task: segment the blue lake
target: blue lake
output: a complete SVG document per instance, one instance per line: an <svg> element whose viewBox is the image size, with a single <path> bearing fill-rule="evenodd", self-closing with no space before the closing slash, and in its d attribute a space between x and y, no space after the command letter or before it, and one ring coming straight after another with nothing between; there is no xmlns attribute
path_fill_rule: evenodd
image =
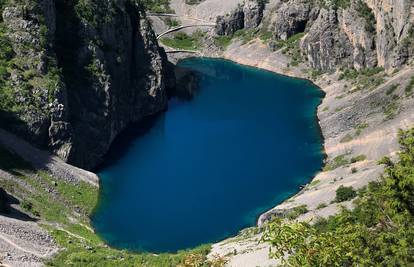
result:
<svg viewBox="0 0 414 267"><path fill-rule="evenodd" d="M246 227L253 226L261 213L276 205L298 191L301 185L308 182L322 166L323 159L322 140L316 116L316 109L324 94L319 89L308 81L286 77L269 72L236 64L225 60L197 58L181 61L178 65L197 71L200 79L200 88L192 100L171 99L168 112L130 128L112 147L105 167L100 171L101 185L100 201L92 220L96 232L112 246L137 251L172 252L223 239Z"/></svg>

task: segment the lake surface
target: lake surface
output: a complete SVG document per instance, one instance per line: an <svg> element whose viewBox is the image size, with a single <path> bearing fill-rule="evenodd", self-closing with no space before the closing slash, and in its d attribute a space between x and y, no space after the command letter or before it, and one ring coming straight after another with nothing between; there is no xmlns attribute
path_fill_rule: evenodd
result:
<svg viewBox="0 0 414 267"><path fill-rule="evenodd" d="M224 60L198 58L181 61L178 65L196 70L200 78L200 89L192 100L171 99L168 112L130 128L115 143L111 149L106 166L100 171L101 183L100 202L92 219L96 232L112 246L137 251L172 252L223 239L246 227L255 225L258 216L298 191L301 185L308 182L322 166L323 158L322 141L316 117L316 108L324 94L308 81L290 78L254 68L243 66Z"/></svg>

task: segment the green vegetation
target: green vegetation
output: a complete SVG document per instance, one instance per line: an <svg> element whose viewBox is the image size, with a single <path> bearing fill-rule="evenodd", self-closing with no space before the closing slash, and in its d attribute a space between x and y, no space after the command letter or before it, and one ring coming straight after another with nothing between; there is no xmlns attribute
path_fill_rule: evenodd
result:
<svg viewBox="0 0 414 267"><path fill-rule="evenodd" d="M340 8L344 9L350 6L350 0L320 0L316 2L322 7L328 8L332 8L336 10L340 9Z"/></svg>
<svg viewBox="0 0 414 267"><path fill-rule="evenodd" d="M185 0L185 3L191 5L195 5L200 3L204 0Z"/></svg>
<svg viewBox="0 0 414 267"><path fill-rule="evenodd" d="M249 43L252 40L256 38L258 34L258 31L255 29L242 29L237 31L233 34L232 38L238 39L242 41L242 45L243 44Z"/></svg>
<svg viewBox="0 0 414 267"><path fill-rule="evenodd" d="M356 11L358 12L359 16L363 18L365 22L365 30L371 33L374 33L376 29L376 21L375 16L373 13L373 12L364 1L360 0L357 1Z"/></svg>
<svg viewBox="0 0 414 267"><path fill-rule="evenodd" d="M348 93L353 93L362 90L371 90L381 85L384 81L384 69L380 67L376 67L374 68L368 68L358 71L354 69L346 69L342 70L341 74L339 75L338 80L342 80L344 79L352 83L353 87Z"/></svg>
<svg viewBox="0 0 414 267"><path fill-rule="evenodd" d="M23 8L26 12L31 14L30 20L34 23L25 28L24 32L19 32L12 26L8 27L4 21L0 20L0 120L2 124L7 127L12 123L17 123L19 115L26 114L36 115L39 120L49 113L49 104L54 100L56 91L60 88L60 73L57 67L57 63L48 53L49 44L48 35L48 30L44 23L45 20L40 11L40 4L36 1L2 1L0 6L1 10L10 5ZM27 37L20 39L17 42L16 37L24 35ZM38 66L48 70L46 74ZM13 82L11 73L13 73ZM29 57L26 55L33 55Z"/></svg>
<svg viewBox="0 0 414 267"><path fill-rule="evenodd" d="M0 168L8 171L16 176L16 180L8 180L0 177L0 187L21 200L21 207L34 216L42 219L44 227L49 231L59 245L63 248L56 257L47 262L46 266L155 266L220 266L225 260L219 257L211 261L207 261L206 256L210 250L210 246L206 245L187 251L180 251L175 254L162 254L156 255L148 253L135 253L113 249L108 247L101 238L94 233L90 226L89 216L93 211L98 199L98 188L83 182L74 184L57 179L42 171L36 171L26 162L0 145Z"/></svg>
<svg viewBox="0 0 414 267"><path fill-rule="evenodd" d="M281 49L283 49L281 53L288 55L291 59L291 63L289 63L293 66L297 66L299 63L303 62L301 51L299 47L299 43L300 39L304 36L304 33L298 33L296 34L291 36L286 40L281 40L276 43L276 46Z"/></svg>
<svg viewBox="0 0 414 267"><path fill-rule="evenodd" d="M345 165L349 164L349 160L346 158L347 154L342 154L338 156L337 156L330 162L328 162L324 168L324 171L330 171Z"/></svg>
<svg viewBox="0 0 414 267"><path fill-rule="evenodd" d="M405 88L405 91L406 95L411 95L414 87L414 76L411 77L409 82Z"/></svg>
<svg viewBox="0 0 414 267"><path fill-rule="evenodd" d="M166 25L170 28L172 28L176 27L180 25L180 22L178 20L170 18L171 17L167 17L166 19L165 17L165 21L164 19Z"/></svg>
<svg viewBox="0 0 414 267"><path fill-rule="evenodd" d="M369 127L369 124L367 123L361 123L363 124L359 124L356 128L356 130L355 135L358 136L362 133L363 130Z"/></svg>
<svg viewBox="0 0 414 267"><path fill-rule="evenodd" d="M384 175L379 182L371 182L364 190L360 190L358 199L354 200L355 208L351 210L343 209L341 213L326 219L321 219L313 226L304 222L298 223L276 219L267 225L262 240L271 244L270 256L281 259L283 264L289 266L412 266L414 262L413 246L414 242L414 129L398 133L401 146L400 159L397 163L388 162Z"/></svg>
<svg viewBox="0 0 414 267"><path fill-rule="evenodd" d="M398 102L394 101L392 101L387 104L387 105L383 107L383 113L385 117L384 120L389 120L393 118L398 114L399 110L399 106Z"/></svg>
<svg viewBox="0 0 414 267"><path fill-rule="evenodd" d="M343 154L336 156L334 159L326 164L323 170L326 171L330 171L343 166L353 163L365 160L366 158L366 156L365 155L361 155L355 156L350 159L347 158L347 154Z"/></svg>
<svg viewBox="0 0 414 267"><path fill-rule="evenodd" d="M113 19L116 12L115 2L111 1L89 0L78 0L75 6L75 11L78 16L89 23L91 25L95 27L102 24L111 23Z"/></svg>
<svg viewBox="0 0 414 267"><path fill-rule="evenodd" d="M202 39L205 35L205 33L201 31L195 31L191 36L186 34L187 33L180 32L176 34L175 34L173 38L162 38L161 41L164 45L177 49L190 50L197 50L201 45Z"/></svg>
<svg viewBox="0 0 414 267"><path fill-rule="evenodd" d="M338 202L342 202L350 200L356 197L357 195L356 191L352 188L354 187L346 187L342 185L336 190L336 196L335 201Z"/></svg>
<svg viewBox="0 0 414 267"><path fill-rule="evenodd" d="M348 134L346 134L342 139L341 137L340 143L344 143L349 142L352 140L353 140L353 139L352 135Z"/></svg>
<svg viewBox="0 0 414 267"><path fill-rule="evenodd" d="M316 179L317 180L313 180L309 185L311 187L318 185L320 182L320 180Z"/></svg>
<svg viewBox="0 0 414 267"><path fill-rule="evenodd" d="M316 209L322 209L328 206L327 205L326 203L321 203L319 204L318 205Z"/></svg>
<svg viewBox="0 0 414 267"><path fill-rule="evenodd" d="M387 88L386 95L389 95L393 94L396 89L398 89L399 85L400 84L395 84L391 85L388 89Z"/></svg>
<svg viewBox="0 0 414 267"><path fill-rule="evenodd" d="M364 155L357 155L359 156L352 157L350 160L351 163L353 163L366 160L367 157Z"/></svg>
<svg viewBox="0 0 414 267"><path fill-rule="evenodd" d="M308 212L307 205L301 205L296 207L295 207L288 212L285 216L287 218L291 220L293 220L299 217L299 216Z"/></svg>
<svg viewBox="0 0 414 267"><path fill-rule="evenodd" d="M141 0L140 2L144 5L146 9L152 12L157 13L174 13L174 10L171 9L169 3L170 5L170 1L168 0Z"/></svg>
<svg viewBox="0 0 414 267"><path fill-rule="evenodd" d="M324 73L320 70L316 69L310 69L308 74L311 79L314 80L315 80L323 74Z"/></svg>
<svg viewBox="0 0 414 267"><path fill-rule="evenodd" d="M214 41L215 45L219 47L224 50L230 44L232 40L232 36L216 36L215 38L214 36Z"/></svg>

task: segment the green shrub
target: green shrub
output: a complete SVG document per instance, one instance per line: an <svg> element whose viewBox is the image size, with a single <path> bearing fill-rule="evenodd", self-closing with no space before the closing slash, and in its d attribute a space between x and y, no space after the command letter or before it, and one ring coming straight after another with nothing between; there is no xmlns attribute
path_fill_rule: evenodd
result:
<svg viewBox="0 0 414 267"><path fill-rule="evenodd" d="M328 162L324 168L324 171L330 171L342 166L349 164L349 160L346 158L346 154L343 154L336 157L330 162Z"/></svg>
<svg viewBox="0 0 414 267"><path fill-rule="evenodd" d="M343 209L340 213L325 219L319 219L313 226L305 222L288 222L277 218L266 226L262 240L268 242L272 246L269 250L270 257L280 259L283 266L411 266L414 261L413 245L414 240L414 129L407 131L400 131L399 136L401 147L400 160L394 164L387 164L385 174L379 182L372 182L365 188L359 191L359 198L354 201L355 207L351 210Z"/></svg>
<svg viewBox="0 0 414 267"><path fill-rule="evenodd" d="M356 197L357 196L357 192L352 188L354 187L344 187L342 184L336 191L336 199L335 197L336 202L342 202L350 200Z"/></svg>
<svg viewBox="0 0 414 267"><path fill-rule="evenodd" d="M397 102L395 101L393 101L389 103L384 107L383 108L383 113L385 117L384 120L388 120L392 119L397 115L399 110L399 106Z"/></svg>
<svg viewBox="0 0 414 267"><path fill-rule="evenodd" d="M214 38L214 42L216 45L217 46L223 49L227 48L227 46L231 43L232 39L232 36L217 36L215 37Z"/></svg>
<svg viewBox="0 0 414 267"><path fill-rule="evenodd" d="M367 123L361 123L363 124L359 124L356 128L356 130L355 135L358 136L362 133L363 130L369 127L369 124Z"/></svg>
<svg viewBox="0 0 414 267"><path fill-rule="evenodd" d="M327 205L326 203L320 203L317 207L317 209L322 209L328 206Z"/></svg>
<svg viewBox="0 0 414 267"><path fill-rule="evenodd" d="M31 212L33 208L33 204L30 202L25 200L21 202L20 205L23 209L30 212L30 210Z"/></svg>
<svg viewBox="0 0 414 267"><path fill-rule="evenodd" d="M369 32L374 33L376 29L375 24L376 26L376 20L372 10L370 9L366 3L361 0L358 0L356 9L359 14L365 21L365 30Z"/></svg>
<svg viewBox="0 0 414 267"><path fill-rule="evenodd" d="M351 163L355 163L360 161L364 161L367 157L364 155L357 155L359 156L352 157L350 161Z"/></svg>
<svg viewBox="0 0 414 267"><path fill-rule="evenodd" d="M308 212L307 205L302 205L295 207L287 213L285 217L291 220L293 220L299 217L299 216Z"/></svg>
<svg viewBox="0 0 414 267"><path fill-rule="evenodd" d="M405 91L406 95L411 95L412 91L414 87L414 76L411 77L409 82L405 88Z"/></svg>
<svg viewBox="0 0 414 267"><path fill-rule="evenodd" d="M387 88L386 95L391 95L399 86L399 84L395 84L391 85L388 89Z"/></svg>

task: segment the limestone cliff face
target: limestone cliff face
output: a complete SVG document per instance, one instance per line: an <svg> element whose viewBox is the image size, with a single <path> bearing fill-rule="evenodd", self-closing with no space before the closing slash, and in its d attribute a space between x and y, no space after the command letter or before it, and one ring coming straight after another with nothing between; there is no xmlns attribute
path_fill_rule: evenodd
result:
<svg viewBox="0 0 414 267"><path fill-rule="evenodd" d="M129 124L166 109L167 103L167 88L173 85L174 80L164 52L158 45L154 34L141 6L135 0L116 0L104 1L92 0L78 1L52 0L28 1L30 5L13 3L4 8L3 15L4 23L15 54L14 59L23 60L22 69L16 68L17 73L9 75L12 85L17 85L11 95L18 99L14 106L21 108L7 111L21 120L18 126L10 127L40 145L49 147L62 158L78 166L89 169L95 167L105 154L114 138ZM23 76L29 70L44 83L36 82ZM32 101L36 109L31 107Z"/></svg>
<svg viewBox="0 0 414 267"><path fill-rule="evenodd" d="M244 7L240 7L226 17L219 17L216 32L220 35L230 35L236 31L247 27L242 23L234 23L238 21L245 20L246 14L253 13L266 14L257 17L259 27L272 32L274 41L286 40L293 35L300 33L305 34L300 43L301 54L308 60L310 67L325 71L343 67L354 68L358 70L363 68L382 67L389 71L402 66L414 55L414 32L413 28L414 18L414 1L408 0L362 0L330 1L284 0L273 0L266 6L265 11L257 7L262 1L256 1L256 7L249 0L245 2Z"/></svg>
<svg viewBox="0 0 414 267"><path fill-rule="evenodd" d="M245 0L244 5L240 5L234 10L225 16L218 16L216 23L216 33L219 35L232 35L237 31L243 29L250 29L258 27L261 21L263 16L264 6L264 2L255 0Z"/></svg>

